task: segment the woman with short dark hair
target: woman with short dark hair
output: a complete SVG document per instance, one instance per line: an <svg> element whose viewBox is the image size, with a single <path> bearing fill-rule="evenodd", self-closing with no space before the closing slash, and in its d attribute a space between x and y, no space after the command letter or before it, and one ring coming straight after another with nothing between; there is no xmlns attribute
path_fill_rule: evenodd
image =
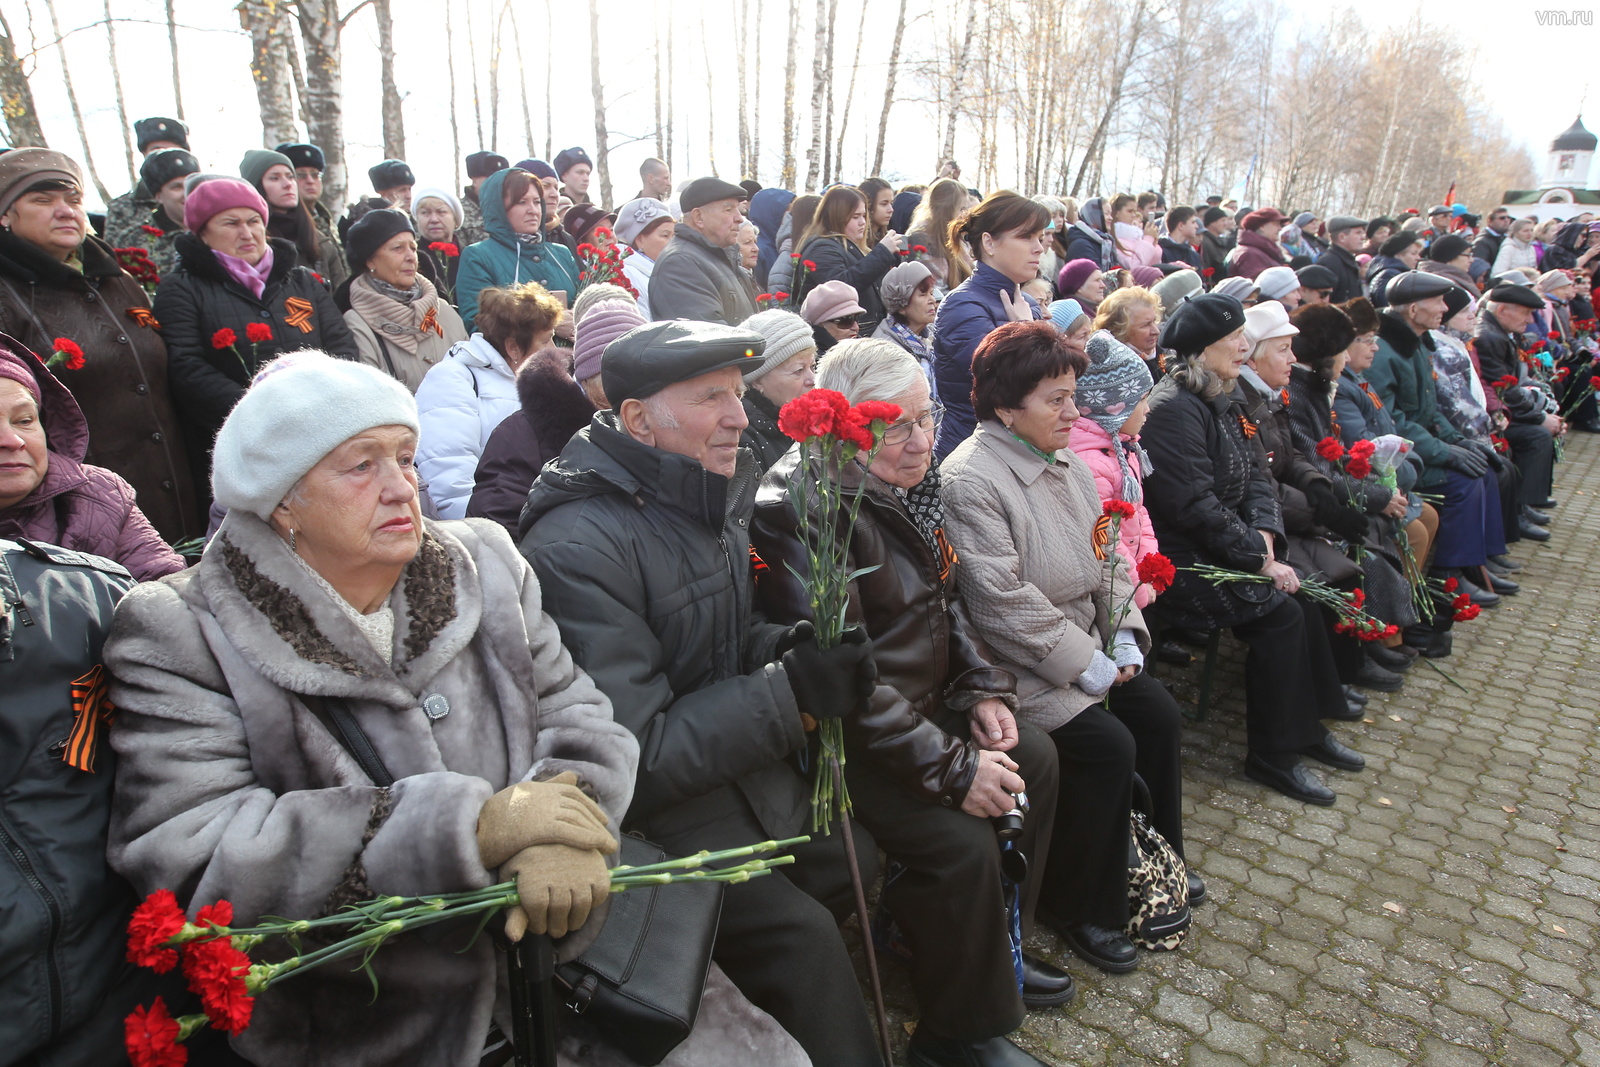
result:
<svg viewBox="0 0 1600 1067"><path fill-rule="evenodd" d="M949 229L950 245L968 249L976 265L974 272L942 301L935 322L935 376L938 394L947 408L935 451L943 457L970 434L976 423L971 402L973 353L985 336L1003 323L1043 318L1039 305L1020 288L1036 276L1051 219L1049 208L1012 192L1001 190L954 220Z"/></svg>
<svg viewBox="0 0 1600 1067"><path fill-rule="evenodd" d="M1139 583L1113 545L1096 535L1103 508L1091 471L1069 446L1077 381L1089 360L1048 322L1005 323L987 336L973 356L973 396L979 426L944 460L942 492L950 541L964 564L961 587L971 622L1003 667L1018 677L1018 716L1050 734L1062 767L1050 858L1042 873L1041 914L1085 960L1116 974L1134 970L1138 956L1127 934L1128 821L1136 771L1151 791L1154 825L1182 855L1180 711L1168 690L1141 670L1150 639L1138 607L1130 599ZM1190 903L1205 895L1202 882L1190 876Z"/></svg>

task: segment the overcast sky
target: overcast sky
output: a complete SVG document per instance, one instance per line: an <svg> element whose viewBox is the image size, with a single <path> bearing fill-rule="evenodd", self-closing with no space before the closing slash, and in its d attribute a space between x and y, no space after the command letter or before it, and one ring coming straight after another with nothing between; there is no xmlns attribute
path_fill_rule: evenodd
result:
<svg viewBox="0 0 1600 1067"><path fill-rule="evenodd" d="M1593 7L1545 9L1536 5L1574 0L1433 0L1413 7L1390 0L1346 0L1374 28L1408 20L1418 10L1479 50L1476 63L1455 75L1474 79L1542 170L1550 140L1569 125L1587 94L1590 128L1600 131L1600 78L1594 74L1600 31L1593 26L1540 25L1538 11L1593 13ZM249 70L249 43L228 0L177 0L184 109L196 153L205 168L235 173L242 152L259 144L260 128ZM445 52L445 11L452 10L463 153L479 147L467 73L465 0L393 0L399 84L403 93L409 161L422 184L452 184ZM671 0L675 55L676 179L712 170L707 136L714 122L716 170L737 178L737 73L732 46L732 3L707 0ZM665 25L668 0L600 0L603 77L606 89L615 199L632 195L639 161L653 153L655 24ZM103 26L80 29L102 16L93 0L57 0L76 95L84 111L95 163L113 196L129 187ZM841 108L863 2L867 4L858 80L847 139L846 174L858 176L870 159L897 4L890 0L840 0L837 26L836 77ZM116 18L149 22L118 24L118 57L130 117L175 113L163 7L160 0L112 0ZM553 85L555 148L594 144L586 4L566 0L555 5ZM507 38L502 70L499 150L516 162L525 147L517 75L526 77L537 156L545 143L546 4L517 0L522 47L521 68ZM364 188L364 168L381 158L376 33L368 11L355 17L344 36L345 125L354 189ZM42 46L30 81L50 145L82 160L47 15L41 0L8 0L4 10L24 52L31 34ZM761 181L773 183L779 167L786 3L767 0L760 54L750 48L751 78L761 80ZM893 180L928 179L937 149L932 108L913 99L926 93L902 68L883 175ZM803 47L798 75L800 171L809 134L809 47ZM926 36L959 0L917 0L910 8L930 10L907 35ZM1312 0L1285 0L1300 33L1325 18L1330 5ZM486 50L488 1L473 0L474 31L480 53ZM807 41L812 4L803 2L801 35ZM958 138L957 155L972 151Z"/></svg>

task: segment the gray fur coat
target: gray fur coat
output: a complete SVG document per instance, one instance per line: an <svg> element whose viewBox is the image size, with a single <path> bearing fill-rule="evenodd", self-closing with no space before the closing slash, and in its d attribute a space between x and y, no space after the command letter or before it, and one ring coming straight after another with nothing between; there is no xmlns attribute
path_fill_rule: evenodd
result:
<svg viewBox="0 0 1600 1067"><path fill-rule="evenodd" d="M228 516L195 568L136 588L119 604L105 654L118 714L112 739L120 760L108 851L111 865L143 894L167 886L191 909L227 897L240 924L268 915L315 917L365 896L451 892L491 884L477 852L475 826L483 801L514 782L574 770L617 826L631 799L639 748L631 733L613 721L611 703L573 663L541 601L539 584L501 526L485 520L426 522L424 543L390 596L396 620L392 668L265 522L236 510ZM380 991L375 1000L366 976L335 964L264 993L236 1049L259 1065L475 1065L504 981L487 937L462 953L471 929L420 933L391 941L374 959ZM396 780L392 788L377 788L295 694L345 698ZM431 723L420 703L434 693L448 700L449 714Z"/></svg>

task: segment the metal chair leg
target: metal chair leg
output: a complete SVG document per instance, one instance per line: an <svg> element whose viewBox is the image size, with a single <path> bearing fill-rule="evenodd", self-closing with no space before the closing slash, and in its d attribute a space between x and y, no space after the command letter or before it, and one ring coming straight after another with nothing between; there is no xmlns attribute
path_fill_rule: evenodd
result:
<svg viewBox="0 0 1600 1067"><path fill-rule="evenodd" d="M1205 722L1208 716L1222 632L1220 628L1211 631L1203 663L1199 697L1192 720L1198 722Z"/></svg>

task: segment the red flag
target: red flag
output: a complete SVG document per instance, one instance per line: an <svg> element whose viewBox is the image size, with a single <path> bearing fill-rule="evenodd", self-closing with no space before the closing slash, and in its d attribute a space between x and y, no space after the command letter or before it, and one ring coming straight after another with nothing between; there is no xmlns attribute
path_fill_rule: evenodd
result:
<svg viewBox="0 0 1600 1067"><path fill-rule="evenodd" d="M1456 182L1452 182L1444 201L1445 207L1453 206L1455 202L1454 197L1456 189Z"/></svg>

